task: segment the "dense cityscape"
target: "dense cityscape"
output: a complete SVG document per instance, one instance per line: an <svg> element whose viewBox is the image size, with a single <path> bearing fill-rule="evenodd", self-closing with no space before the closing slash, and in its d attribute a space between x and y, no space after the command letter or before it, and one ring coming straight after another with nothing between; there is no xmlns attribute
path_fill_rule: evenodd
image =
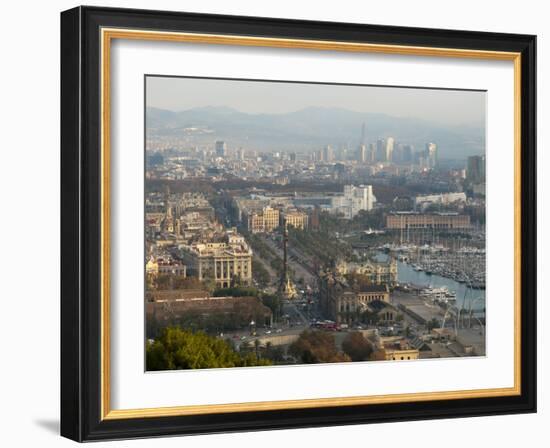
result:
<svg viewBox="0 0 550 448"><path fill-rule="evenodd" d="M146 144L145 243L147 370L210 368L362 361L400 361L485 355L485 156L481 153L450 162L441 157L437 141L418 146L391 136L368 136L364 123L351 138L357 144L326 145L310 150L261 151L220 139L215 132L193 129L181 135L148 135Z"/></svg>

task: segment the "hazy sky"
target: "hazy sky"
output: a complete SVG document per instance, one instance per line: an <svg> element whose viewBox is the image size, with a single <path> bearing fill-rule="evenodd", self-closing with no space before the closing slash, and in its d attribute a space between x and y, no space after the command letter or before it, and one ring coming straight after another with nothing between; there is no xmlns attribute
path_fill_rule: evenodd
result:
<svg viewBox="0 0 550 448"><path fill-rule="evenodd" d="M248 113L283 113L299 110L309 106L338 107L360 112L368 112L381 113L401 117L413 117L450 125L469 125L485 127L486 92L406 88L315 84L182 78L147 77L146 89L146 106L178 111L207 106L224 106Z"/></svg>

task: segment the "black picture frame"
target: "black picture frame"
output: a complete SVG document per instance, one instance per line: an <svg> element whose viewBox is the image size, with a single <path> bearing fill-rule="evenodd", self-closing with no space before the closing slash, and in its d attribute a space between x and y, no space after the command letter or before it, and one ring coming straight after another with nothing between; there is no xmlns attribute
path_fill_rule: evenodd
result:
<svg viewBox="0 0 550 448"><path fill-rule="evenodd" d="M78 7L61 13L61 354L61 435L79 441L306 427L536 412L536 61L536 36L525 35L293 20L92 7ZM101 233L100 148L100 31L102 27L240 35L263 37L374 43L411 46L521 52L521 311L521 394L515 396L281 410L108 420L101 420L101 358L100 348L101 326L101 271L100 238Z"/></svg>

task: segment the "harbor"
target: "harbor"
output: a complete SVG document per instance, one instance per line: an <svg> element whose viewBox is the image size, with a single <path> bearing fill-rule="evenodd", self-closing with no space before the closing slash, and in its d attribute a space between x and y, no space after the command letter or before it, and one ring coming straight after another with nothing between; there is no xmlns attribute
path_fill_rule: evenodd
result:
<svg viewBox="0 0 550 448"><path fill-rule="evenodd" d="M400 285L409 285L413 288L446 288L449 292L454 293L456 300L455 305L459 308L469 308L471 303L474 310L479 311L483 311L485 307L485 289L475 289L471 287L466 283L461 283L449 278L434 274L430 275L423 271L415 270L412 265L402 261L397 261L398 277L398 281Z"/></svg>
<svg viewBox="0 0 550 448"><path fill-rule="evenodd" d="M410 245L405 245L397 246L388 244L381 247L384 252L389 252L400 261L411 265L414 270L419 272L423 272L427 275L438 275L445 278L454 280L459 283L464 283L473 289L485 289L486 277L485 248L471 247L466 246L455 249L451 249L442 245L430 245L426 244L421 246Z"/></svg>
<svg viewBox="0 0 550 448"><path fill-rule="evenodd" d="M441 275L432 270L426 270L419 264L418 260L409 255L412 251L405 256L401 253L397 255L397 280L401 288L414 292L426 299L431 298L433 302L466 309L472 309L478 314L483 314L485 309L485 271L483 262L483 289L471 282L458 281L454 278ZM385 247L384 250L378 251L375 258L380 261L386 261L390 255ZM438 257L437 265L441 266L447 263L454 266L454 262L447 262L442 257ZM435 266L433 259L429 261L425 257L422 265L430 263ZM479 269L481 268L473 262L469 270L473 270L475 265ZM444 272L451 272L450 268L440 270ZM395 251L391 251L392 255L396 256ZM482 277L479 273L477 278Z"/></svg>

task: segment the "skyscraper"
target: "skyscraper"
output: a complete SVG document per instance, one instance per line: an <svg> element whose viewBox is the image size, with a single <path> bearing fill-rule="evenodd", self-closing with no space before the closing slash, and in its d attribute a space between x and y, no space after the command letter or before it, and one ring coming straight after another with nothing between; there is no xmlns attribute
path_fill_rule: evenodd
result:
<svg viewBox="0 0 550 448"><path fill-rule="evenodd" d="M344 145L340 147L339 150L338 160L343 161L347 160L348 158L348 147L345 145Z"/></svg>
<svg viewBox="0 0 550 448"><path fill-rule="evenodd" d="M485 156L470 156L467 160L466 180L471 184L479 184L485 182Z"/></svg>
<svg viewBox="0 0 550 448"><path fill-rule="evenodd" d="M410 145L404 145L403 148L402 156L402 160L404 163L408 163L412 162L413 158L413 147Z"/></svg>
<svg viewBox="0 0 550 448"><path fill-rule="evenodd" d="M323 149L319 149L319 150L314 151L314 160L318 162L322 162L323 161L324 153Z"/></svg>
<svg viewBox="0 0 550 448"><path fill-rule="evenodd" d="M361 144L358 149L358 158L357 160L362 163L365 163L367 160L367 149L365 144Z"/></svg>
<svg viewBox="0 0 550 448"><path fill-rule="evenodd" d="M375 154L376 156L376 146L374 143L370 143L368 146L367 155L367 162L370 163L374 162L376 159Z"/></svg>
<svg viewBox="0 0 550 448"><path fill-rule="evenodd" d="M385 159L387 162L391 162L393 158L394 144L394 138L392 137L388 137L386 141L386 150Z"/></svg>
<svg viewBox="0 0 550 448"><path fill-rule="evenodd" d="M323 158L325 162L332 162L334 159L334 153L333 149L331 145L327 145L324 149L324 154Z"/></svg>
<svg viewBox="0 0 550 448"><path fill-rule="evenodd" d="M435 167L437 163L437 145L434 143L429 142L431 143L426 143L425 152L425 158L427 162L427 167L431 169Z"/></svg>
<svg viewBox="0 0 550 448"><path fill-rule="evenodd" d="M375 161L378 162L382 162L386 161L386 145L384 140L382 139L378 139L376 143L376 148Z"/></svg>
<svg viewBox="0 0 550 448"><path fill-rule="evenodd" d="M219 157L224 157L226 156L227 148L226 143L223 141L216 141L215 146L216 155Z"/></svg>
<svg viewBox="0 0 550 448"><path fill-rule="evenodd" d="M394 145L394 150L392 156L392 162L396 163L400 163L403 162L403 149L404 145L399 143Z"/></svg>

